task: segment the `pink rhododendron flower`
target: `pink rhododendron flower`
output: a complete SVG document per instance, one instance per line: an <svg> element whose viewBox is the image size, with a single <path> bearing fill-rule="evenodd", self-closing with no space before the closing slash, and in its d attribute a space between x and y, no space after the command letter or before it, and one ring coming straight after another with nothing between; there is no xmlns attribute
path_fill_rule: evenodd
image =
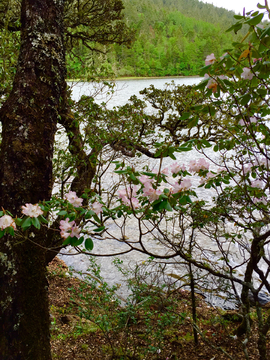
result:
<svg viewBox="0 0 270 360"><path fill-rule="evenodd" d="M71 231L69 236L71 237L75 237L80 238L80 233L81 229L76 225L72 227Z"/></svg>
<svg viewBox="0 0 270 360"><path fill-rule="evenodd" d="M138 209L139 205L140 207L139 200L137 198L133 197L130 199L129 200L129 201L134 209Z"/></svg>
<svg viewBox="0 0 270 360"><path fill-rule="evenodd" d="M95 215L99 215L103 210L102 209L103 205L100 203L96 201L91 205L92 210L97 214Z"/></svg>
<svg viewBox="0 0 270 360"><path fill-rule="evenodd" d="M192 183L190 179L186 178L182 180L180 184L181 188L184 190L188 190L192 185Z"/></svg>
<svg viewBox="0 0 270 360"><path fill-rule="evenodd" d="M178 172L182 170L183 171L187 170L186 169L185 165L180 165L179 163L175 162L170 166L170 169L173 174L177 174Z"/></svg>
<svg viewBox="0 0 270 360"><path fill-rule="evenodd" d="M168 175L169 174L169 170L168 167L165 167L165 168L161 170L161 173L165 175Z"/></svg>
<svg viewBox="0 0 270 360"><path fill-rule="evenodd" d="M252 164L247 164L249 165L245 165L243 168L243 174L246 175L251 172Z"/></svg>
<svg viewBox="0 0 270 360"><path fill-rule="evenodd" d="M259 180L254 180L253 182L252 180L251 187L262 188L263 186L263 182Z"/></svg>
<svg viewBox="0 0 270 360"><path fill-rule="evenodd" d="M244 120L242 119L241 119L238 124L241 126L245 126L246 125Z"/></svg>
<svg viewBox="0 0 270 360"><path fill-rule="evenodd" d="M139 206L139 202L137 198L132 196L132 194L136 193L138 190L138 186L133 186L132 188L126 189L118 190L118 194L120 198L124 204L130 207L133 206L133 208L138 208ZM148 179L150 178L146 177L147 178L142 180L147 182L150 180Z"/></svg>
<svg viewBox="0 0 270 360"><path fill-rule="evenodd" d="M252 79L254 75L249 68L245 67L244 66L241 76L243 79L250 80Z"/></svg>
<svg viewBox="0 0 270 360"><path fill-rule="evenodd" d="M62 238L66 239L70 236L71 237L75 237L79 238L81 229L75 224L75 221L69 221L69 218L64 219L66 220L62 220L60 221L60 225L59 227L61 231L60 234Z"/></svg>
<svg viewBox="0 0 270 360"><path fill-rule="evenodd" d="M251 123L257 123L257 118L255 117L250 117L248 121L247 119L246 121L242 119L240 120L238 124L242 126L245 126L250 124Z"/></svg>
<svg viewBox="0 0 270 360"><path fill-rule="evenodd" d="M126 189L120 189L122 190L118 190L118 194L121 199L125 198L126 196L127 198L127 193Z"/></svg>
<svg viewBox="0 0 270 360"><path fill-rule="evenodd" d="M224 167L219 167L217 170L218 173L220 173L228 170Z"/></svg>
<svg viewBox="0 0 270 360"><path fill-rule="evenodd" d="M218 85L216 81L215 80L211 78L208 82L207 84L207 88L211 90L212 90L212 91L214 94L217 90L217 85Z"/></svg>
<svg viewBox="0 0 270 360"><path fill-rule="evenodd" d="M212 54L208 55L205 60L205 64L206 66L211 64L215 62L216 59L213 52Z"/></svg>
<svg viewBox="0 0 270 360"><path fill-rule="evenodd" d="M154 179L149 177L150 176L144 175L143 175L139 177L139 181L143 184L149 183L153 183L154 181Z"/></svg>
<svg viewBox="0 0 270 360"><path fill-rule="evenodd" d="M149 198L149 201L152 202L158 199L160 194L163 192L159 189L155 189L150 185L152 184L148 184L146 187L146 184L143 190L143 195Z"/></svg>
<svg viewBox="0 0 270 360"><path fill-rule="evenodd" d="M13 227L14 230L16 230L16 225L14 219L9 215L3 215L0 219L0 226L1 230L2 230L9 227Z"/></svg>
<svg viewBox="0 0 270 360"><path fill-rule="evenodd" d="M61 230L66 231L72 230L71 229L74 224L75 226L75 221L71 221L71 223L69 218L64 219L66 220L61 220L60 222L60 226L59 226Z"/></svg>
<svg viewBox="0 0 270 360"><path fill-rule="evenodd" d="M267 205L267 198L264 196L260 197L262 198L253 198L253 200L254 204L261 203L265 205Z"/></svg>
<svg viewBox="0 0 270 360"><path fill-rule="evenodd" d="M210 166L209 162L208 162L203 158L201 158L197 160L191 160L189 164L189 171L192 172L199 172L201 170L209 170L209 166Z"/></svg>
<svg viewBox="0 0 270 360"><path fill-rule="evenodd" d="M24 205L26 206L22 206L22 212L23 214L32 218L35 217L37 217L43 214L43 212L38 204L32 205L34 204L28 203Z"/></svg>
<svg viewBox="0 0 270 360"><path fill-rule="evenodd" d="M75 224L75 221L69 221L69 218L64 219L66 220L62 220L60 221L60 225L59 227L61 231L60 234L62 238L67 239L70 235L70 231L71 233L72 228Z"/></svg>
<svg viewBox="0 0 270 360"><path fill-rule="evenodd" d="M200 181L200 184L204 184L205 183L209 180L215 177L216 175L211 172L208 172L205 177L202 177Z"/></svg>
<svg viewBox="0 0 270 360"><path fill-rule="evenodd" d="M203 158L201 158L197 160L197 166L202 170L206 170L206 169L208 170L210 165L208 161L207 161Z"/></svg>
<svg viewBox="0 0 270 360"><path fill-rule="evenodd" d="M192 185L192 183L190 179L186 178L184 178L180 183L180 185L177 181L174 185L173 183L173 188L171 190L172 193L174 194L184 190L184 191L189 189Z"/></svg>
<svg viewBox="0 0 270 360"><path fill-rule="evenodd" d="M70 191L68 193L64 195L64 199L65 199L73 205L74 207L78 207L82 206L83 200L83 199L78 197L76 194L76 192Z"/></svg>
<svg viewBox="0 0 270 360"><path fill-rule="evenodd" d="M217 80L216 80L212 78L207 74L205 74L204 77L209 80L206 86L209 90L210 88L214 94L217 90L218 83ZM227 78L226 76L222 75L220 76L218 76L217 79L223 80Z"/></svg>

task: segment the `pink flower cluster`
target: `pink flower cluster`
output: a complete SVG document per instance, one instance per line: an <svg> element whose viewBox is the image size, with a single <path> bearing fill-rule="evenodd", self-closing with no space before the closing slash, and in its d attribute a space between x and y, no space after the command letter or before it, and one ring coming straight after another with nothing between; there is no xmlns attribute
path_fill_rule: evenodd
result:
<svg viewBox="0 0 270 360"><path fill-rule="evenodd" d="M170 169L172 173L172 174L176 174L180 172L181 171L185 171L186 169L185 165L180 165L179 163L175 162L170 166Z"/></svg>
<svg viewBox="0 0 270 360"><path fill-rule="evenodd" d="M238 124L241 126L247 126L251 123L257 123L257 118L255 117L250 117L248 121L247 119L246 121L242 119L240 120Z"/></svg>
<svg viewBox="0 0 270 360"><path fill-rule="evenodd" d="M209 180L217 176L213 173L212 172L208 172L205 177L202 177L200 181L200 184L204 184L205 183Z"/></svg>
<svg viewBox="0 0 270 360"><path fill-rule="evenodd" d="M9 227L13 227L14 230L16 230L16 225L14 219L9 215L5 215L0 218L0 226L1 230L2 230Z"/></svg>
<svg viewBox="0 0 270 360"><path fill-rule="evenodd" d="M157 189L153 188L152 184L149 182L144 184L143 193L144 196L149 198L149 201L152 202L158 199L159 197L162 193L161 189Z"/></svg>
<svg viewBox="0 0 270 360"><path fill-rule="evenodd" d="M208 55L205 60L205 64L206 66L209 65L213 64L216 60L214 53L213 53L209 55Z"/></svg>
<svg viewBox="0 0 270 360"><path fill-rule="evenodd" d="M93 203L92 202L91 209L98 215L103 211L102 209L103 205L100 203L96 201Z"/></svg>
<svg viewBox="0 0 270 360"><path fill-rule="evenodd" d="M83 200L84 199L80 198L76 195L76 192L70 191L68 193L64 195L64 199L65 199L75 207L79 207L82 206Z"/></svg>
<svg viewBox="0 0 270 360"><path fill-rule="evenodd" d="M254 74L252 73L250 68L244 67L241 76L243 79L250 80L254 77Z"/></svg>
<svg viewBox="0 0 270 360"><path fill-rule="evenodd" d="M173 193L174 194L179 192L182 191L188 190L192 185L191 180L187 178L184 178L180 183L176 182L172 185L171 193Z"/></svg>
<svg viewBox="0 0 270 360"><path fill-rule="evenodd" d="M69 218L64 219L66 220L62 220L60 221L60 225L59 227L61 231L60 234L62 238L66 239L70 236L71 238L74 237L80 238L80 233L81 229L75 224L75 221L69 221Z"/></svg>
<svg viewBox="0 0 270 360"><path fill-rule="evenodd" d="M148 197L150 202L157 200L162 193L162 190L160 189L155 189L152 185L154 181L155 180L149 177L150 176L142 175L143 176L139 177L139 181L144 185L143 192L143 196ZM167 167L166 169L166 173L168 171Z"/></svg>
<svg viewBox="0 0 270 360"><path fill-rule="evenodd" d="M263 188L264 185L262 181L260 180L255 180L251 182L251 187L259 188Z"/></svg>
<svg viewBox="0 0 270 360"><path fill-rule="evenodd" d="M43 214L43 212L38 204L32 205L34 204L28 203L24 205L26 206L22 206L22 212L23 214L32 218L35 217L37 217Z"/></svg>
<svg viewBox="0 0 270 360"><path fill-rule="evenodd" d="M202 158L195 160L191 160L189 164L189 171L195 173L195 172L199 172L201 170L209 170L209 166L210 166L209 162L208 162L203 158Z"/></svg>
<svg viewBox="0 0 270 360"><path fill-rule="evenodd" d="M139 207L139 202L137 198L131 195L135 194L137 189L138 188L134 187L133 188L118 190L118 194L123 203L127 206L131 207L135 209Z"/></svg>

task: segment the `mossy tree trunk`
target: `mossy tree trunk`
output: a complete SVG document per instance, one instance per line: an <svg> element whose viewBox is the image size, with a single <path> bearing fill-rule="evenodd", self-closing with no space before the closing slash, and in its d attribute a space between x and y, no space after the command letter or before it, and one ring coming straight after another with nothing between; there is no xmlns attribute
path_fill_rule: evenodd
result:
<svg viewBox="0 0 270 360"><path fill-rule="evenodd" d="M21 0L21 47L17 70L11 94L0 110L0 119L2 123L2 136L0 164L0 206L9 211L15 216L20 216L21 205L50 199L52 187L52 163L54 138L60 109L66 96L65 69L65 55L63 43L63 27L62 23L64 0ZM0 239L0 359L5 360L51 360L49 330L49 315L47 289L45 253L43 246L49 243L46 230L26 233L24 237L13 237L5 236Z"/></svg>

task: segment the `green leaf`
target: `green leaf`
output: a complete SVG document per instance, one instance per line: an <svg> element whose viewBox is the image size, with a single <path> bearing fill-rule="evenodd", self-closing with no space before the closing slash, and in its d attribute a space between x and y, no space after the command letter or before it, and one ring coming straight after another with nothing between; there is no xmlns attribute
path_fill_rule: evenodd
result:
<svg viewBox="0 0 270 360"><path fill-rule="evenodd" d="M171 211L173 210L168 200L167 199L165 200L158 201L153 203L153 210L156 211L164 210Z"/></svg>
<svg viewBox="0 0 270 360"><path fill-rule="evenodd" d="M24 220L19 218L16 218L15 221L16 225L21 226L21 225Z"/></svg>
<svg viewBox="0 0 270 360"><path fill-rule="evenodd" d="M128 172L125 170L115 170L114 172L118 174L125 174Z"/></svg>
<svg viewBox="0 0 270 360"><path fill-rule="evenodd" d="M86 250L91 251L92 251L94 246L93 242L91 238L87 238L85 241L84 245L85 245Z"/></svg>
<svg viewBox="0 0 270 360"><path fill-rule="evenodd" d="M235 24L228 29L227 28L226 32L230 32L230 31L234 30L235 34L242 28L242 24L241 23L237 23Z"/></svg>
<svg viewBox="0 0 270 360"><path fill-rule="evenodd" d="M73 237L71 238L70 236L70 245L73 246L77 246L81 245L84 239L84 237L80 237L79 240L77 237Z"/></svg>
<svg viewBox="0 0 270 360"><path fill-rule="evenodd" d="M28 228L32 225L32 218L28 217L23 221L23 222L21 226L23 229L24 230Z"/></svg>
<svg viewBox="0 0 270 360"><path fill-rule="evenodd" d="M260 9L265 9L266 7L265 6L260 4L259 2L257 5L257 7Z"/></svg>
<svg viewBox="0 0 270 360"><path fill-rule="evenodd" d="M177 148L176 149L177 152L183 152L190 151L193 149L190 147L181 146Z"/></svg>
<svg viewBox="0 0 270 360"><path fill-rule="evenodd" d="M200 117L196 116L192 118L188 121L188 127L190 128L194 127L198 125L199 118Z"/></svg>
<svg viewBox="0 0 270 360"><path fill-rule="evenodd" d="M96 212L93 216L94 220L99 223L101 223L101 222L100 218L96 215Z"/></svg>
<svg viewBox="0 0 270 360"><path fill-rule="evenodd" d="M69 237L66 238L68 239L65 239L62 245L65 246L70 244L71 239L70 235Z"/></svg>
<svg viewBox="0 0 270 360"><path fill-rule="evenodd" d="M202 139L201 142L204 146L208 148L212 146L206 139Z"/></svg>
<svg viewBox="0 0 270 360"><path fill-rule="evenodd" d="M245 106L249 102L251 98L250 94L246 94L240 98L240 101L241 105Z"/></svg>
<svg viewBox="0 0 270 360"><path fill-rule="evenodd" d="M183 115L178 119L181 120L185 120L189 118L190 114L191 113L185 113L184 111Z"/></svg>
<svg viewBox="0 0 270 360"><path fill-rule="evenodd" d="M2 238L4 236L5 232L4 230L0 230L0 238Z"/></svg>
<svg viewBox="0 0 270 360"><path fill-rule="evenodd" d="M97 214L92 210L88 210L86 214L85 215L85 219L88 219L94 216L95 215Z"/></svg>
<svg viewBox="0 0 270 360"><path fill-rule="evenodd" d="M128 176L130 176L131 180L136 181L138 180L134 174L132 173Z"/></svg>
<svg viewBox="0 0 270 360"><path fill-rule="evenodd" d="M239 15L234 15L234 18L237 19L243 19L243 16Z"/></svg>
<svg viewBox="0 0 270 360"><path fill-rule="evenodd" d="M48 220L46 218L45 219L43 215L40 215L39 218L40 222L43 223L48 224Z"/></svg>
<svg viewBox="0 0 270 360"><path fill-rule="evenodd" d="M264 38L266 35L270 35L270 26L269 26L265 29L264 30L260 36L260 39Z"/></svg>
<svg viewBox="0 0 270 360"><path fill-rule="evenodd" d="M174 150L169 150L168 155L171 159L176 160L177 160L174 154L173 153Z"/></svg>
<svg viewBox="0 0 270 360"><path fill-rule="evenodd" d="M157 174L155 174L151 172L142 172L143 175L147 175L148 176L153 177Z"/></svg>
<svg viewBox="0 0 270 360"><path fill-rule="evenodd" d="M179 202L181 205L185 205L189 203L192 203L192 201L188 195L184 195L179 198Z"/></svg>
<svg viewBox="0 0 270 360"><path fill-rule="evenodd" d="M33 217L35 218L32 218L32 223L34 226L35 227L38 229L40 229L40 223L37 217Z"/></svg>
<svg viewBox="0 0 270 360"><path fill-rule="evenodd" d="M12 236L14 236L14 228L13 227L9 227L6 229L8 233Z"/></svg>
<svg viewBox="0 0 270 360"><path fill-rule="evenodd" d="M260 23L264 15L265 14L261 13L256 16L246 21L245 23L250 25L253 26L254 26Z"/></svg>
<svg viewBox="0 0 270 360"><path fill-rule="evenodd" d="M209 79L205 80L204 80L194 87L194 88L200 90L198 89L203 89L205 88L207 83L208 83ZM203 76L205 72L204 72L199 75Z"/></svg>
<svg viewBox="0 0 270 360"><path fill-rule="evenodd" d="M59 216L64 216L68 214L69 213L65 210L62 210L58 213L56 214Z"/></svg>
<svg viewBox="0 0 270 360"><path fill-rule="evenodd" d="M95 232L100 232L104 230L105 228L105 226L100 226L102 227L99 227L93 230Z"/></svg>

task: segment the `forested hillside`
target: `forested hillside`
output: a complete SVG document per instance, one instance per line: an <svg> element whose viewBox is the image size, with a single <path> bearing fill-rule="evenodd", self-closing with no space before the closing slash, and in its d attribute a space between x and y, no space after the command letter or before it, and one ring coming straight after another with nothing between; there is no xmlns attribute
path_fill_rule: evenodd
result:
<svg viewBox="0 0 270 360"><path fill-rule="evenodd" d="M111 46L110 49L104 46L101 51L108 51L106 55L99 54L93 55L81 47L77 49L77 55L86 62L84 67L76 60L69 58L69 77L77 77L83 73L87 74L92 66L107 75L114 74L118 76L164 76L187 75L196 75L203 64L206 56L213 52L220 57L233 41L233 34L224 32L234 21L234 12L195 0L124 0L124 12L127 24L136 31L135 40L131 48L118 45Z"/></svg>

